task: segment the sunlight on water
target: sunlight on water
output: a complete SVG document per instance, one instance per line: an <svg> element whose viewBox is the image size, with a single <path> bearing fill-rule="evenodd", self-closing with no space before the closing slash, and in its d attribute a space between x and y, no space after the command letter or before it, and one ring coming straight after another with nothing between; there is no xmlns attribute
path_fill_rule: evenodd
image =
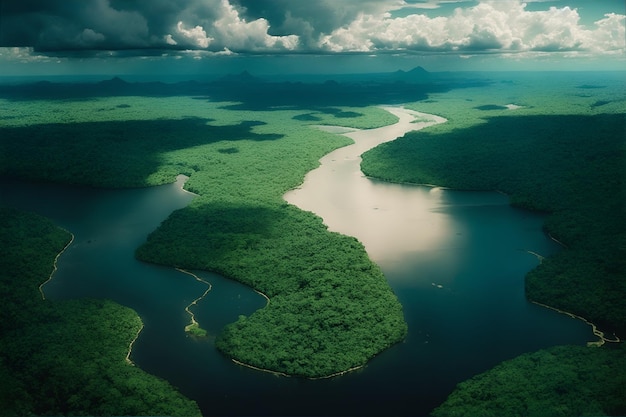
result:
<svg viewBox="0 0 626 417"><path fill-rule="evenodd" d="M361 154L377 145L394 139L411 130L418 130L429 125L444 122L445 119L399 108L388 107L386 109L401 119L397 124L377 129L353 131L345 134L354 140L355 144L334 151L320 160L321 166L307 175L301 187L286 194L285 200L305 210L313 212L323 218L330 230L355 237L361 241L374 261L436 246L437 241L450 233L449 216L443 213L433 214L433 210L439 206L443 194L440 189L431 192L428 187L406 187L375 182L365 177L360 170ZM428 117L428 122L412 123L416 116Z"/></svg>

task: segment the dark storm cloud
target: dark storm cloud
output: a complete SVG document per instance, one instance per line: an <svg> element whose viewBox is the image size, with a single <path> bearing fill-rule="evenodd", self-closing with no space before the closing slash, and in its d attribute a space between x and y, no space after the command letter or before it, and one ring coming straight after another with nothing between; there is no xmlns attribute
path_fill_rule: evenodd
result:
<svg viewBox="0 0 626 417"><path fill-rule="evenodd" d="M229 50L295 49L293 43L296 35L299 49L316 48L319 36L351 22L361 13L378 13L384 10L390 1L372 0L330 0L308 1L278 0L154 0L144 1L111 0L23 0L0 3L0 46L32 46L36 51L141 49L145 48Z"/></svg>
<svg viewBox="0 0 626 417"><path fill-rule="evenodd" d="M265 18L270 22L272 34L279 35L295 34L299 36L302 43L308 47L316 47L320 35L330 33L336 29L349 24L356 19L359 14L380 14L396 5L400 5L402 1L360 0L328 0L306 1L280 0L233 0L233 2L241 6L245 16L251 19Z"/></svg>
<svg viewBox="0 0 626 417"><path fill-rule="evenodd" d="M107 0L86 1L76 0L28 0L21 2L1 2L0 46L31 46L38 50L79 49L112 49L133 47L140 48L151 45L147 21L139 10L119 10L111 7Z"/></svg>
<svg viewBox="0 0 626 417"><path fill-rule="evenodd" d="M162 51L201 51L208 54L255 53L379 53L399 51L452 53L469 52L511 53L539 51L570 51L619 54L624 52L624 14L611 13L587 27L581 24L578 9L565 6L538 11L527 8L527 3L520 0L485 0L469 3L465 0L26 0L7 1L0 1L0 46L32 47L37 52L53 54L93 51L125 51L129 54L149 55ZM459 6L455 11L433 17L423 12L453 5ZM395 16L388 12L401 11Z"/></svg>

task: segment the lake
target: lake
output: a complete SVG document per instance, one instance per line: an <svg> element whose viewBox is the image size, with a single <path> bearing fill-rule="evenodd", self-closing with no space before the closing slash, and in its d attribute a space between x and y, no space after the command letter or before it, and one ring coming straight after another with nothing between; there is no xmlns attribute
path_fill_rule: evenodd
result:
<svg viewBox="0 0 626 417"><path fill-rule="evenodd" d="M402 304L409 330L406 340L377 356L363 369L340 377L317 381L279 377L238 366L225 358L214 348L214 337L224 325L265 306L265 300L249 288L206 271L197 273L212 284L212 289L194 311L201 326L210 332L207 339L194 339L183 332L190 318L183 308L204 292L207 286L174 269L138 262L133 252L171 212L187 205L194 196L181 190L181 182L153 188L124 190L98 190L94 188L36 184L4 180L0 184L2 203L43 214L75 234L75 241L59 259L57 274L43 289L49 299L84 297L108 298L137 310L146 326L134 347L132 360L146 371L165 378L198 403L205 415L425 415L442 402L457 383L521 353L559 344L582 344L593 339L589 326L528 302L524 295L524 275L540 261L530 251L546 256L560 249L541 232L542 216L509 207L507 197L498 193L460 192L428 187L382 183L364 178L358 169L359 158L345 154L347 147L325 157L338 163L333 168L351 182L341 185L335 176L323 177L312 191L307 184L313 171L302 186L286 196L288 201L320 214L330 229L355 236L364 243L372 259L379 264Z"/></svg>

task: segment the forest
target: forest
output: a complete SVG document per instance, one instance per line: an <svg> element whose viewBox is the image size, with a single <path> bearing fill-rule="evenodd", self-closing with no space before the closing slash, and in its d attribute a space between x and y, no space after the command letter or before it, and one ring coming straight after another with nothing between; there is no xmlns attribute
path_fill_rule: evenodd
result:
<svg viewBox="0 0 626 417"><path fill-rule="evenodd" d="M624 87L622 82L616 88L588 94L585 85L569 85L565 93L551 97L535 85L526 91L503 87L502 94L485 95L479 92L470 99L454 98L454 105L444 98L431 97L428 106L432 112L447 118L449 122L423 131L410 133L400 139L371 150L363 156L362 168L366 175L390 181L419 184L432 184L462 190L496 190L508 194L514 206L549 213L543 229L564 246L557 255L545 259L526 276L526 298L581 316L597 325L611 339L626 337L626 317L623 304L626 293L626 177ZM624 384L624 349L606 346L596 349L564 347L514 359L461 385L435 415L623 415L626 411ZM554 389L554 384L563 374L571 377L568 383ZM519 376L542 369L528 378ZM516 103L511 109L505 105Z"/></svg>
<svg viewBox="0 0 626 417"><path fill-rule="evenodd" d="M483 416L487 417L512 416L595 416L608 415L621 416L626 414L626 376L623 371L626 367L626 354L623 342L616 347L602 348L590 348L582 346L559 346L522 355L512 360L504 362L487 372L476 376L467 381L461 383L445 402L432 413L433 417L454 416Z"/></svg>
<svg viewBox="0 0 626 417"><path fill-rule="evenodd" d="M0 177L111 188L140 187L171 183L181 173L191 177L184 187L198 195L189 206L173 213L136 251L138 259L180 268L213 271L251 286L269 296L268 306L225 327L214 343L225 356L264 370L310 378L323 377L365 365L368 360L405 337L407 330L401 306L382 274L356 239L329 232L319 217L286 204L281 195L297 186L323 155L350 142L348 138L320 131L316 124L371 128L395 123L395 117L376 107L316 103L273 107L241 94L237 101L216 101L202 95L140 95L22 96L12 93L0 100ZM612 88L573 80L557 93L550 79L515 80L474 81L453 92L446 87L415 93L407 107L445 117L448 122L389 143L364 154L362 168L367 175L394 182L426 183L467 190L497 190L508 194L515 206L549 213L544 230L564 245L562 252L545 260L526 277L527 298L574 313L596 323L609 337L626 335L626 323L620 301L624 299L626 246L624 212L624 86L611 79L602 80ZM135 312L106 300L42 301L37 286L49 276L54 258L68 240L68 235L43 219L2 208L3 247L16 247L2 256L7 262L2 281L3 310L0 372L7 414L198 414L197 408L165 383L125 363L127 348L141 323ZM434 415L518 415L625 414L622 373L625 353L621 344L607 344L601 348L559 347L515 358L460 385ZM171 398L178 411L159 408L155 398ZM95 357L93 341L105 337L111 342ZM78 334L75 347L65 347L67 333ZM62 354L84 344L85 348L69 358ZM528 374L532 384L525 384L513 376ZM38 314L50 318L44 323L30 319ZM16 276L31 276L28 286ZM59 344L43 351L43 343Z"/></svg>
<svg viewBox="0 0 626 417"><path fill-rule="evenodd" d="M2 264L0 271L0 295L2 299L0 330L0 416L27 415L178 415L182 416L201 415L197 405L184 397L167 382L146 373L127 362L129 345L143 325L135 312L111 301L82 299L58 302L43 300L38 287L52 274L55 257L70 240L71 235L40 216L0 207L0 245L3 249Z"/></svg>
<svg viewBox="0 0 626 417"><path fill-rule="evenodd" d="M173 213L136 253L140 260L187 269L209 270L245 283L271 297L267 307L226 327L215 344L227 356L256 367L297 376L322 377L363 365L372 357L403 339L406 331L402 308L381 272L356 239L329 232L319 218L285 203L281 195L300 184L305 174L316 166L320 157L332 150L349 143L347 138L320 131L309 125L322 123L367 128L395 123L396 117L377 107L315 107L303 110L232 111L229 104L188 97L147 98L118 97L78 101L19 102L9 110L17 114L2 131L0 174L8 177L104 187L134 187L171 183L180 172L191 177L185 187L199 195L188 207ZM47 112L34 112L31 106Z"/></svg>

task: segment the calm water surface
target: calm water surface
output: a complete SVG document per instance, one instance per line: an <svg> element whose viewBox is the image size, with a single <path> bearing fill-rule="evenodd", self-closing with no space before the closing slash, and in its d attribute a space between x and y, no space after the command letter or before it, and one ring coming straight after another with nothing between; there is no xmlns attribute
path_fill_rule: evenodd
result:
<svg viewBox="0 0 626 417"><path fill-rule="evenodd" d="M180 190L180 184L136 190L96 190L88 188L30 184L5 181L0 184L2 203L41 213L75 234L76 240L59 260L57 275L43 288L48 298L62 299L86 296L112 299L137 310L146 326L134 349L132 358L142 369L167 379L199 404L206 415L425 415L444 400L455 384L518 354L558 344L582 344L593 338L586 325L527 302L524 295L524 275L539 262L528 250L548 256L559 248L541 233L542 217L509 207L507 197L496 193L473 193L382 183L365 179L358 169L359 157L347 154L328 154L331 169L343 173L338 177L312 172L303 186L286 196L287 201L320 214L331 229L358 237L382 269L404 307L409 332L406 340L379 355L360 371L334 379L315 381L278 377L234 365L214 350L214 337L225 324L266 305L264 299L246 287L211 273L198 273L214 285L210 294L194 309L197 319L212 337L199 341L186 336L183 330L189 319L183 308L204 291L206 286L175 270L135 261L133 252L172 211L186 206L193 196ZM312 189L307 182L318 174L322 179Z"/></svg>

